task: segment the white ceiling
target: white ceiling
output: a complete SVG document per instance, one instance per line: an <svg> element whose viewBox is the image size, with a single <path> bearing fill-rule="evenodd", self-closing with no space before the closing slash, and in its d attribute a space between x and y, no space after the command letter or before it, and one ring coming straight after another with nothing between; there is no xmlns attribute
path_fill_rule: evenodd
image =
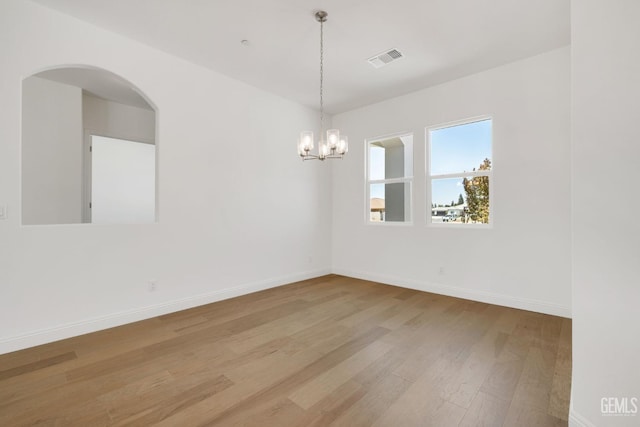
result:
<svg viewBox="0 0 640 427"><path fill-rule="evenodd" d="M68 14L305 105L317 108L319 103L319 25L314 18L315 11L322 9L329 13L325 26L325 105L328 112L334 114L474 73L570 44L570 0L239 0L32 0ZM398 48L406 57L379 69L373 68L366 59L390 48ZM249 40L247 45L240 44L243 39Z"/></svg>

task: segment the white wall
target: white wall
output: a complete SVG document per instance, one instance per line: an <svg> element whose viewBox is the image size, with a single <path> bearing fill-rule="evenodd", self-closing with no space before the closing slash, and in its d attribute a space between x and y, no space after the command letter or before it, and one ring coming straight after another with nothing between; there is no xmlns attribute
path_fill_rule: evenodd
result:
<svg viewBox="0 0 640 427"><path fill-rule="evenodd" d="M335 116L332 124L351 139L349 156L334 165L333 198L333 264L335 272L419 289L566 316L570 316L571 299L570 240L570 51L567 47L485 72ZM425 194L425 127L475 117L490 114L493 118L493 225L491 229L458 229L426 226L425 216L430 215ZM407 131L414 132L414 160L413 225L366 225L365 220L365 139Z"/></svg>
<svg viewBox="0 0 640 427"><path fill-rule="evenodd" d="M107 174L96 177L95 165L98 160L95 145L90 158L85 161L92 166L86 169L84 180L92 184L85 186L86 199L91 200L92 208L85 206L84 222L120 224L154 222L158 215L156 204L156 156L157 150L153 147L145 147L138 144L122 143L102 145L101 170ZM82 108L85 148L91 144L92 135L132 141L155 145L156 115L152 109L145 109L99 98L83 91L83 103ZM126 190L116 181L134 180L138 185L127 185ZM123 163L121 159L124 152L130 153L124 157L132 160L131 156L137 157L136 161ZM99 192L103 197L96 198L96 183Z"/></svg>
<svg viewBox="0 0 640 427"><path fill-rule="evenodd" d="M94 135L90 137L91 141L91 224L121 224L150 223L156 221L156 145Z"/></svg>
<svg viewBox="0 0 640 427"><path fill-rule="evenodd" d="M637 189L640 149L638 126L640 122L640 25L640 3L634 0L599 1L595 0L572 1L572 62L573 216L573 371L571 426L640 426L640 414L623 417L602 416L601 411L601 398L640 398L640 248L639 200ZM622 215L609 215L606 206L612 206Z"/></svg>
<svg viewBox="0 0 640 427"><path fill-rule="evenodd" d="M70 224L82 222L82 103L81 90L75 87L35 77L29 77L23 81L22 137L23 141L21 153L22 193L22 224Z"/></svg>
<svg viewBox="0 0 640 427"><path fill-rule="evenodd" d="M0 205L8 206L9 219L0 221L0 353L179 309L258 289L326 273L330 270L331 184L330 170L323 164L298 160L295 145L300 129L319 128L317 112L29 2L6 0L0 2L0 50L4 59L0 72ZM111 70L142 90L158 108L159 191L160 221L154 225L95 225L19 226L21 79L49 67L63 64L84 64ZM150 280L157 281L157 291L148 292Z"/></svg>
<svg viewBox="0 0 640 427"><path fill-rule="evenodd" d="M99 135L132 140L143 142L154 142L156 124L154 111L140 108L102 99L85 93L83 93L83 126L85 130Z"/></svg>

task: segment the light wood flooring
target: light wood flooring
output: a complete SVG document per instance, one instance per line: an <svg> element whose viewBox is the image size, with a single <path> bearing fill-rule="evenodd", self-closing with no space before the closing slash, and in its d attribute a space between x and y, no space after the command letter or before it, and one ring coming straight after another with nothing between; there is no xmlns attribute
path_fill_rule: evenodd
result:
<svg viewBox="0 0 640 427"><path fill-rule="evenodd" d="M330 275L0 356L0 426L80 426L302 426L567 426L571 365L571 321L567 319L395 287L334 275Z"/></svg>

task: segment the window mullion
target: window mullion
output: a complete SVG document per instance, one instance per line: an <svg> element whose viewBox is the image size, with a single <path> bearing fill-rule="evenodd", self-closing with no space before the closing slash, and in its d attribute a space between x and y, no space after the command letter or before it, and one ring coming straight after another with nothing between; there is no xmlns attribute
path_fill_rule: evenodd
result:
<svg viewBox="0 0 640 427"><path fill-rule="evenodd" d="M403 177L401 178L394 178L379 180L371 180L367 182L370 184L385 184L402 183L411 182L412 178L410 177Z"/></svg>
<svg viewBox="0 0 640 427"><path fill-rule="evenodd" d="M429 178L433 180L437 179L458 178L472 177L483 176L491 176L491 170L474 171L470 172L455 173L435 175L429 175Z"/></svg>

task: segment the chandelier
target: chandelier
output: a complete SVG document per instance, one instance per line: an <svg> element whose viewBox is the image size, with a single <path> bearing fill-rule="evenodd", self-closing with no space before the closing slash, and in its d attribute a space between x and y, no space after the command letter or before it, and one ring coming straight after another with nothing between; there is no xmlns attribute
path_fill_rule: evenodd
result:
<svg viewBox="0 0 640 427"><path fill-rule="evenodd" d="M305 131L301 132L300 139L298 143L298 154L305 160L313 160L317 159L322 161L328 158L331 159L337 158L342 159L348 150L348 140L346 136L341 137L338 129L330 129L326 131L326 140L322 138L324 127L324 111L323 88L323 77L324 71L323 56L324 52L323 41L323 25L327 18L327 12L323 11L318 11L315 15L316 20L320 23L320 140L318 143L318 154L311 153L314 147L314 135L312 131Z"/></svg>

